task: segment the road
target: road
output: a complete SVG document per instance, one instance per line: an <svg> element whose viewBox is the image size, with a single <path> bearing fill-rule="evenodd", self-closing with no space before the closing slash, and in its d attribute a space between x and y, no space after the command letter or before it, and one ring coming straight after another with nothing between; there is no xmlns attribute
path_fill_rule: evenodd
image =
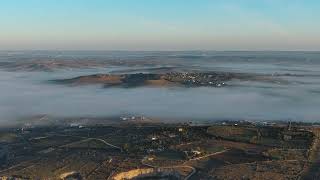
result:
<svg viewBox="0 0 320 180"><path fill-rule="evenodd" d="M196 173L196 169L193 167L185 164L187 163L187 162L199 160L212 156L224 153L228 151L229 151L229 149L225 149L225 150L209 154L196 158L190 159L190 160L185 162L183 165L171 166L163 166L165 167L156 166L149 164L145 162L145 158L141 160L141 163L146 166L153 168L162 168L166 169L169 168L167 169L178 168L187 168L192 169L192 171L188 176L184 178L184 180L188 180L191 177Z"/></svg>
<svg viewBox="0 0 320 180"><path fill-rule="evenodd" d="M96 140L101 142L108 146L118 149L122 152L122 148L120 147L107 142L103 139L99 138L90 138L78 136L62 135L55 135L58 136L64 136L73 137L82 138L84 139L76 142L74 142L60 146L61 147L65 147L75 144L88 141L92 140Z"/></svg>
<svg viewBox="0 0 320 180"><path fill-rule="evenodd" d="M144 165L152 168L161 169L166 169L181 168L188 168L192 170L192 171L188 176L184 178L184 180L188 180L191 177L196 173L196 169L194 167L186 165L169 166L159 167L161 166L154 166L143 161L146 159L142 159L141 162Z"/></svg>
<svg viewBox="0 0 320 180"><path fill-rule="evenodd" d="M0 170L0 173L2 173L18 167L21 166L22 168L20 170L24 169L28 167L30 167L30 165L23 166L25 165L23 164L28 164L32 162L35 162L39 160L39 158L35 158L37 159L27 160L29 161L24 161L20 163L10 167L6 169Z"/></svg>
<svg viewBox="0 0 320 180"><path fill-rule="evenodd" d="M188 160L191 161L200 160L211 156L221 154L226 152L230 150L229 149L225 149L225 150L213 153L205 155L200 157L195 158Z"/></svg>

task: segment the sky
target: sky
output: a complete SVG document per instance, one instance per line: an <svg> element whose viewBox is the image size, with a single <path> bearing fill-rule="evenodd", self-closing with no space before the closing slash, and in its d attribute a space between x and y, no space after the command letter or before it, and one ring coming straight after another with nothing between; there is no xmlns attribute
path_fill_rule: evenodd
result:
<svg viewBox="0 0 320 180"><path fill-rule="evenodd" d="M0 50L312 50L320 50L320 0L314 0L0 0Z"/></svg>

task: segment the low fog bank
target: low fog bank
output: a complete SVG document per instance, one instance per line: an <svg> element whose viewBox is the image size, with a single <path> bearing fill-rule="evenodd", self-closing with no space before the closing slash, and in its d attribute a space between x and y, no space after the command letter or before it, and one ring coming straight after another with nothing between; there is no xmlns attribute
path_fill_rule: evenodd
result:
<svg viewBox="0 0 320 180"><path fill-rule="evenodd" d="M184 121L219 120L234 120L245 119L258 121L263 120L274 120L319 121L320 117L318 110L320 103L320 60L320 54L313 52L211 52L200 51L180 52L122 52L71 51L67 52L55 51L29 51L25 52L0 52L0 127L13 124L20 124L34 116L41 115L48 115L52 117L107 117L118 116L126 114L147 116L170 121L180 120ZM129 89L113 88L105 89L100 86L68 87L48 83L48 80L78 77L77 76L111 72L121 73L170 71L174 69L192 69L204 71L217 71L266 74L275 75L290 82L289 84L272 84L263 82L241 81L234 81L228 87L218 88L137 88ZM5 72L10 70L16 72Z"/></svg>
<svg viewBox="0 0 320 180"><path fill-rule="evenodd" d="M127 114L141 115L163 119L196 120L240 120L244 119L249 120L276 120L317 121L320 119L320 114L318 108L320 105L320 99L319 84L316 78L308 84L278 85L261 83L243 82L233 82L233 86L220 88L135 88L131 89L113 88L106 89L99 86L68 87L45 83L46 80L53 79L59 77L69 77L82 74L89 74L90 72L79 71L70 73L62 72L8 72L0 71L0 126L12 125L22 121L24 117L33 116L41 114L59 117L109 117Z"/></svg>

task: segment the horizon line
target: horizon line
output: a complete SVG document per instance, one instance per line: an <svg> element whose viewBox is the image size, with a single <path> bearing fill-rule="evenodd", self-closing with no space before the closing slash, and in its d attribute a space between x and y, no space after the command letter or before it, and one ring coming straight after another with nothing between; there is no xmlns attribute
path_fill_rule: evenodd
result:
<svg viewBox="0 0 320 180"><path fill-rule="evenodd" d="M132 50L128 49L120 50L115 49L113 50L109 49L102 50L104 49L6 49L0 49L0 52L19 52L26 51L24 52L30 51L28 52L35 51L66 51L64 52L71 51L69 52L74 51L101 52L320 52L320 50L205 50L207 49L200 50L195 49L177 50Z"/></svg>

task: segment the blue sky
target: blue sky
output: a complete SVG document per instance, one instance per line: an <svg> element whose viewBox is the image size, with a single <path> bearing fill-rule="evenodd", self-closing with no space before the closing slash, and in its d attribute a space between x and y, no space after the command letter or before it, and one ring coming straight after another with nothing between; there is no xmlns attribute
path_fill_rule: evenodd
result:
<svg viewBox="0 0 320 180"><path fill-rule="evenodd" d="M11 49L37 49L88 50L320 50L320 0L315 0L0 0L0 49L4 50Z"/></svg>

